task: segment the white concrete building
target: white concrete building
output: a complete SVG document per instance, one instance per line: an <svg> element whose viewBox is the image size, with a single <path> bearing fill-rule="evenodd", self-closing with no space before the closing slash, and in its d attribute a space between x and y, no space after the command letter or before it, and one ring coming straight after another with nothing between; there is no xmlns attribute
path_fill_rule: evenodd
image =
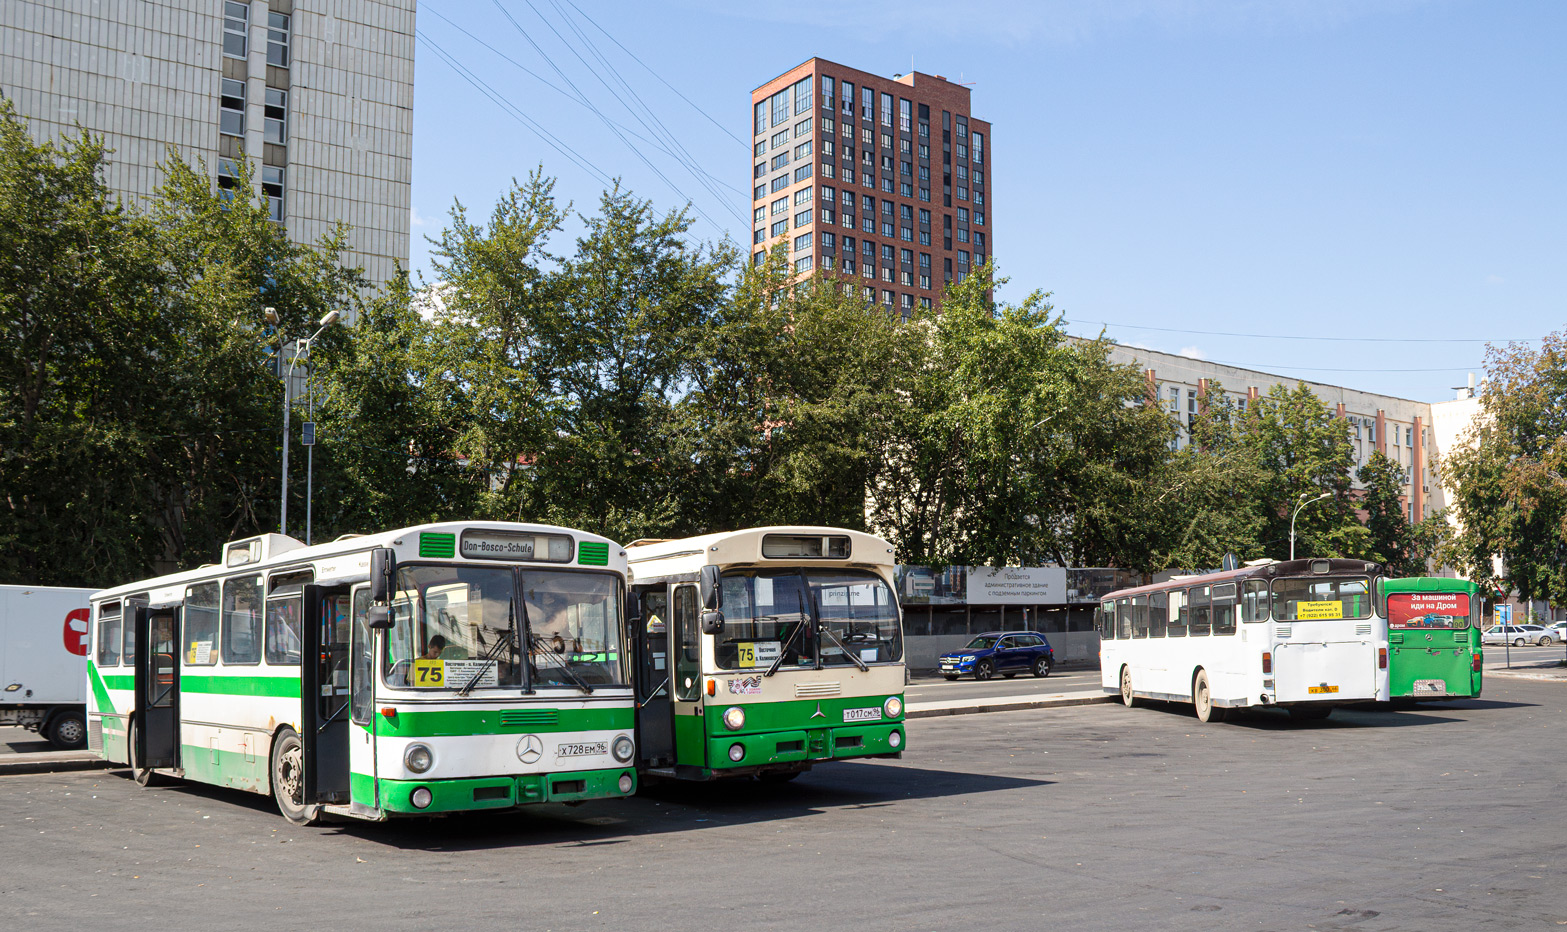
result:
<svg viewBox="0 0 1567 932"><path fill-rule="evenodd" d="M415 0L5 0L0 3L0 92L12 99L38 139L56 139L81 127L103 136L110 149L107 183L129 201L145 201L163 180L158 166L171 146L193 165L199 158L224 186L242 154L252 162L255 187L271 200L274 217L296 242L313 242L340 220L352 227L345 264L360 265L375 284L389 279L397 262L408 263L414 57Z"/></svg>

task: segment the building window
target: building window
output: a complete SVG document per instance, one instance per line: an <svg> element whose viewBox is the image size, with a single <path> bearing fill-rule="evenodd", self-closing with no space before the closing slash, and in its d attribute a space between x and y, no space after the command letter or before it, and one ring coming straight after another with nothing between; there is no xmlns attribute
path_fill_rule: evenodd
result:
<svg viewBox="0 0 1567 932"><path fill-rule="evenodd" d="M794 182L800 182L813 176L813 165L805 165L796 169L793 176Z"/></svg>
<svg viewBox="0 0 1567 932"><path fill-rule="evenodd" d="M218 162L217 175L217 182L221 196L225 200L230 200L238 188L239 182L236 164L233 160L220 158Z"/></svg>
<svg viewBox="0 0 1567 932"><path fill-rule="evenodd" d="M264 142L282 145L286 144L287 137L286 130L288 92L269 87L265 91L264 122Z"/></svg>
<svg viewBox="0 0 1567 932"><path fill-rule="evenodd" d="M795 124L793 131L793 135L797 138L801 136L806 135L811 131L812 125L812 119L808 118Z"/></svg>
<svg viewBox="0 0 1567 932"><path fill-rule="evenodd" d="M813 268L813 257L809 255L796 258L794 266L796 273L801 273L809 271Z"/></svg>
<svg viewBox="0 0 1567 932"><path fill-rule="evenodd" d="M804 158L810 155L812 151L812 142L808 140L794 147L793 155L796 160Z"/></svg>
<svg viewBox="0 0 1567 932"><path fill-rule="evenodd" d="M786 196L775 200L771 204L770 213L774 215L787 212L789 205L789 200Z"/></svg>
<svg viewBox="0 0 1567 932"><path fill-rule="evenodd" d="M796 214L794 218L794 224L796 228L811 224L812 220L812 211L808 209Z"/></svg>
<svg viewBox="0 0 1567 932"><path fill-rule="evenodd" d="M269 11L268 18L267 59L268 66L288 67L290 60L290 15Z"/></svg>
<svg viewBox="0 0 1567 932"><path fill-rule="evenodd" d="M829 225L833 224L835 221L834 213L832 209L824 207L821 211L820 222Z"/></svg>
<svg viewBox="0 0 1567 932"><path fill-rule="evenodd" d="M892 125L893 109L893 96L883 92L880 96L881 108L881 125L890 127Z"/></svg>
<svg viewBox="0 0 1567 932"><path fill-rule="evenodd" d="M811 202L813 195L813 189L809 188L803 188L794 193L793 199L796 206Z"/></svg>
<svg viewBox="0 0 1567 932"><path fill-rule="evenodd" d="M968 209L960 207L957 210L957 219L960 224L967 224L969 219Z"/></svg>
<svg viewBox="0 0 1567 932"><path fill-rule="evenodd" d="M821 235L821 245L827 249L834 249L835 245L835 234L828 232L823 232Z"/></svg>
<svg viewBox="0 0 1567 932"><path fill-rule="evenodd" d="M789 107L790 92L787 88L774 94L771 99L771 108L772 126L778 126L784 124L790 116Z"/></svg>
<svg viewBox="0 0 1567 932"><path fill-rule="evenodd" d="M767 127L767 101L762 101L755 104L754 134L761 134ZM756 155L761 155L763 144L761 141L756 144L757 150Z"/></svg>
<svg viewBox="0 0 1567 932"><path fill-rule="evenodd" d="M772 158L770 165L771 170L777 170L789 164L790 158L788 152L782 152Z"/></svg>
<svg viewBox="0 0 1567 932"><path fill-rule="evenodd" d="M965 228L960 227L957 231L957 241L961 243L967 243L969 231Z"/></svg>
<svg viewBox="0 0 1567 932"><path fill-rule="evenodd" d="M882 303L888 306L893 306L895 299L895 294L890 290L882 290Z"/></svg>
<svg viewBox="0 0 1567 932"><path fill-rule="evenodd" d="M795 115L810 112L812 100L812 78L808 76L794 84L794 94L795 98L794 111Z"/></svg>
<svg viewBox="0 0 1567 932"><path fill-rule="evenodd" d="M862 118L868 121L874 119L874 108L875 92L870 87L861 87L861 114ZM866 134L867 138L866 141L870 142L868 130Z"/></svg>
<svg viewBox="0 0 1567 932"><path fill-rule="evenodd" d="M979 163L983 163L983 148L984 138L982 133L976 132L972 134L972 153L974 162ZM980 180L977 176L976 183Z"/></svg>
<svg viewBox="0 0 1567 932"><path fill-rule="evenodd" d="M914 232L912 227L904 226L900 228L900 237L903 242L914 242Z"/></svg>
<svg viewBox="0 0 1567 932"><path fill-rule="evenodd" d="M808 233L794 237L793 247L796 252L809 251L811 244L811 235Z"/></svg>
<svg viewBox="0 0 1567 932"><path fill-rule="evenodd" d="M754 231L753 244L759 244L763 242L766 236L766 230L758 228Z"/></svg>
<svg viewBox="0 0 1567 932"><path fill-rule="evenodd" d="M822 154L824 159L829 161L835 156L834 147L834 143L830 138L823 141Z"/></svg>
<svg viewBox="0 0 1567 932"><path fill-rule="evenodd" d="M835 82L833 77L827 76L821 76L821 83L822 106L827 109L831 109L834 105L835 87Z"/></svg>
<svg viewBox="0 0 1567 932"><path fill-rule="evenodd" d="M854 86L851 82L845 81L840 82L840 98L842 111L852 115L853 111L854 90Z"/></svg>
<svg viewBox="0 0 1567 932"><path fill-rule="evenodd" d="M224 9L223 49L226 57L245 58L248 53L249 4L225 0Z"/></svg>
<svg viewBox="0 0 1567 932"><path fill-rule="evenodd" d="M245 106L246 102L245 95L246 89L245 82L227 78L221 80L220 113L220 132L227 135L244 136Z"/></svg>
<svg viewBox="0 0 1567 932"><path fill-rule="evenodd" d="M844 254L842 261L842 271L847 274L854 274L856 269L856 263L855 259L852 255Z"/></svg>
<svg viewBox="0 0 1567 932"><path fill-rule="evenodd" d="M976 210L974 213L974 224L977 226L985 225L985 215L983 211Z"/></svg>
<svg viewBox="0 0 1567 932"><path fill-rule="evenodd" d="M272 166L262 166L262 192L268 201L269 213L269 219L275 222L283 222L284 168Z"/></svg>
<svg viewBox="0 0 1567 932"><path fill-rule="evenodd" d="M767 188L766 185L759 185L754 189L753 196L753 200L760 200L764 198L767 192Z"/></svg>
<svg viewBox="0 0 1567 932"><path fill-rule="evenodd" d="M911 101L899 98L899 126L902 131L906 132L911 129L912 117L912 110Z"/></svg>
<svg viewBox="0 0 1567 932"><path fill-rule="evenodd" d="M766 215L766 208L762 207L757 207L754 211L754 222L761 222Z"/></svg>
<svg viewBox="0 0 1567 932"><path fill-rule="evenodd" d="M787 219L775 222L771 227L771 236L776 237L782 235L787 232L789 228Z"/></svg>

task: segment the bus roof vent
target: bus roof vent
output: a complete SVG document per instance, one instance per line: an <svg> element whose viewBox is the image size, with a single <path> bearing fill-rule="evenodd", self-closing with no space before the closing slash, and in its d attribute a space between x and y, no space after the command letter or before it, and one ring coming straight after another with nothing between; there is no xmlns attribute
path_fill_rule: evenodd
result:
<svg viewBox="0 0 1567 932"><path fill-rule="evenodd" d="M233 568L262 563L273 557L305 546L301 541L281 534L270 533L227 543L223 551L223 565L228 568Z"/></svg>

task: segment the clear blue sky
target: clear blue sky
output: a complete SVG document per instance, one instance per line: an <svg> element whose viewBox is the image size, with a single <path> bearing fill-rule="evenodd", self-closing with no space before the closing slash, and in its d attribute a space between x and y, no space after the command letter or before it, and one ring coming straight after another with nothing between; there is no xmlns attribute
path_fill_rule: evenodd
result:
<svg viewBox="0 0 1567 932"><path fill-rule="evenodd" d="M691 202L704 214L692 235L749 244L750 89L813 55L887 75L914 69L972 83L974 115L992 122L992 249L1008 284L997 297L1015 302L1034 289L1050 290L1074 333L1094 334L1102 321L1123 342L1427 401L1444 400L1484 358L1481 343L1332 342L1215 335L1195 332L1371 338L1531 339L1567 326L1567 3L1460 0L1044 0L1039 3L811 0L775 5L715 0L421 0L418 29L506 104L553 135L579 165L470 84L422 40L417 53L413 194L413 268L428 271L426 236L437 234L455 197L482 218L509 183L542 163L562 199L591 210L609 176L664 208ZM702 174L622 130L629 146L589 108L544 84L573 85L611 121L652 137L596 76L616 83L582 35L691 155ZM695 103L687 104L631 55Z"/></svg>

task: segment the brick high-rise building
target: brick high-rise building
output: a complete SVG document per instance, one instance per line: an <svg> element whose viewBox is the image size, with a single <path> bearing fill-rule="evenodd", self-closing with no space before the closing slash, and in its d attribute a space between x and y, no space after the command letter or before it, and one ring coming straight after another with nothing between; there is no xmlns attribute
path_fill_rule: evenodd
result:
<svg viewBox="0 0 1567 932"><path fill-rule="evenodd" d="M915 307L938 307L946 282L959 280L991 255L988 189L991 124L971 116L969 89L939 76L916 72L885 78L814 57L754 90L753 261L759 264L781 236L787 239L794 268L802 276L821 269L837 275L869 299L909 316Z"/></svg>

